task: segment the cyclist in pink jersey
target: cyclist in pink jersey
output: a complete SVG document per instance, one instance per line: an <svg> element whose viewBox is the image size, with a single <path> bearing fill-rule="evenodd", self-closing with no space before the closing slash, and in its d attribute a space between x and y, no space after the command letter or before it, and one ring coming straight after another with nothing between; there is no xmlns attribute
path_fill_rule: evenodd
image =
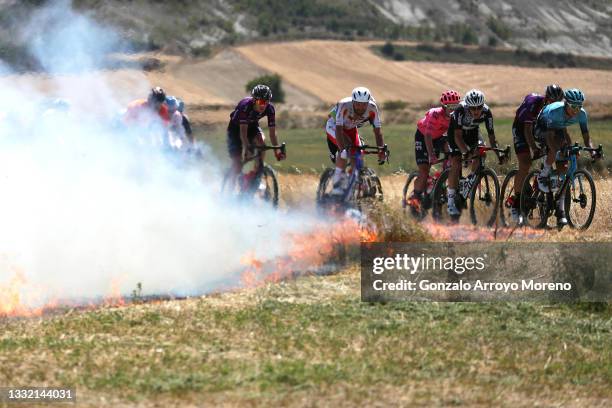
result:
<svg viewBox="0 0 612 408"><path fill-rule="evenodd" d="M438 158L439 152L448 151L448 146L446 134L449 126L451 113L458 105L461 99L459 93L453 90L447 90L441 94L440 100L441 106L433 108L426 112L424 117L418 121L415 137L415 157L419 171L419 175L415 181L413 194L410 200L411 207L419 208L423 197L423 193L425 189L431 166Z"/></svg>

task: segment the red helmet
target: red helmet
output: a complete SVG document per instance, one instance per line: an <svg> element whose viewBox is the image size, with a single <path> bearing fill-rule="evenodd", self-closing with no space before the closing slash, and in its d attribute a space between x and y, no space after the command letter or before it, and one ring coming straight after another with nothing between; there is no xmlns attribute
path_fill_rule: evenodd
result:
<svg viewBox="0 0 612 408"><path fill-rule="evenodd" d="M458 92L457 92L453 90L447 90L442 93L440 100L441 104L445 105L452 104L457 104L460 102L461 98Z"/></svg>

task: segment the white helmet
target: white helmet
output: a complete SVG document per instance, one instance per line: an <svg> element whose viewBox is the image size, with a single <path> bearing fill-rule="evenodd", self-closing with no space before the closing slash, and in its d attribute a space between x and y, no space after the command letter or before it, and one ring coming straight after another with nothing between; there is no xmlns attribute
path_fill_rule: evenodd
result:
<svg viewBox="0 0 612 408"><path fill-rule="evenodd" d="M465 95L464 99L465 103L468 107L475 107L484 105L485 101L485 97L483 92L477 89L473 89L469 91Z"/></svg>
<svg viewBox="0 0 612 408"><path fill-rule="evenodd" d="M352 100L355 102L369 102L371 98L371 96L370 92L367 88L363 87L358 87L352 90Z"/></svg>

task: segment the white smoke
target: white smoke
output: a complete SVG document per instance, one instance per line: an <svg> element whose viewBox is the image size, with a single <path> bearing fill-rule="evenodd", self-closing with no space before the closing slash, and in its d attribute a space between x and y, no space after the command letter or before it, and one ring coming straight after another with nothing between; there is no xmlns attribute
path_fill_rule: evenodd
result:
<svg viewBox="0 0 612 408"><path fill-rule="evenodd" d="M253 209L247 205L222 201L219 194L221 167L210 153L198 166L179 165L158 150L135 142L137 136L111 130L112 115L121 108L125 90L114 87L99 68L108 53L122 47L118 36L71 9L70 2L60 1L37 12L20 35L29 42L33 54L45 70L45 74L20 76L9 72L5 65L0 65L3 96L0 100L0 112L6 113L0 122L0 286L10 280L16 269L21 270L29 284L42 289L42 302L58 297L64 299L95 298L108 295L112 281L119 282L122 294L128 294L142 281L144 294L200 294L221 284L226 287L238 284L236 273L241 269L240 258L252 250L266 259L287 250L286 233L308 231L318 222L312 217L296 214L287 215L268 208ZM66 97L72 104L69 112L44 112L44 101L51 97ZM143 93L132 97L142 97L150 85L139 76L141 82L131 89L142 89ZM45 76L45 91L36 81Z"/></svg>

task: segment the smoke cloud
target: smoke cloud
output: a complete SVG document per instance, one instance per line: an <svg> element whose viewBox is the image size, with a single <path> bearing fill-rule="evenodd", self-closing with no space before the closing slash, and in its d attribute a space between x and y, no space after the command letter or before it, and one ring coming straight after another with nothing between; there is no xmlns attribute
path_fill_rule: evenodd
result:
<svg viewBox="0 0 612 408"><path fill-rule="evenodd" d="M289 215L267 208L252 209L250 205L221 200L219 192L222 167L204 146L205 159L194 165L178 163L159 149L139 142L137 135L112 128L113 117L123 106L127 91L110 83L101 68L108 53L126 48L115 33L72 10L70 2L60 1L38 11L24 27L21 38L27 41L31 51L45 71L41 74L13 74L5 64L0 64L0 81L3 91L0 108L0 181L0 287L19 273L27 282L23 290L38 290L33 308L52 299L94 299L108 295L112 281L118 284L122 293L127 294L142 281L144 294L196 295L216 288L237 285L241 258L251 252L265 259L281 255L287 250L286 234L306 232L321 224L314 216L293 213ZM48 109L47 101L57 97L65 98L71 103L69 111ZM139 83L130 89L140 89L144 93L130 97L143 97L151 86L142 76L133 76Z"/></svg>

